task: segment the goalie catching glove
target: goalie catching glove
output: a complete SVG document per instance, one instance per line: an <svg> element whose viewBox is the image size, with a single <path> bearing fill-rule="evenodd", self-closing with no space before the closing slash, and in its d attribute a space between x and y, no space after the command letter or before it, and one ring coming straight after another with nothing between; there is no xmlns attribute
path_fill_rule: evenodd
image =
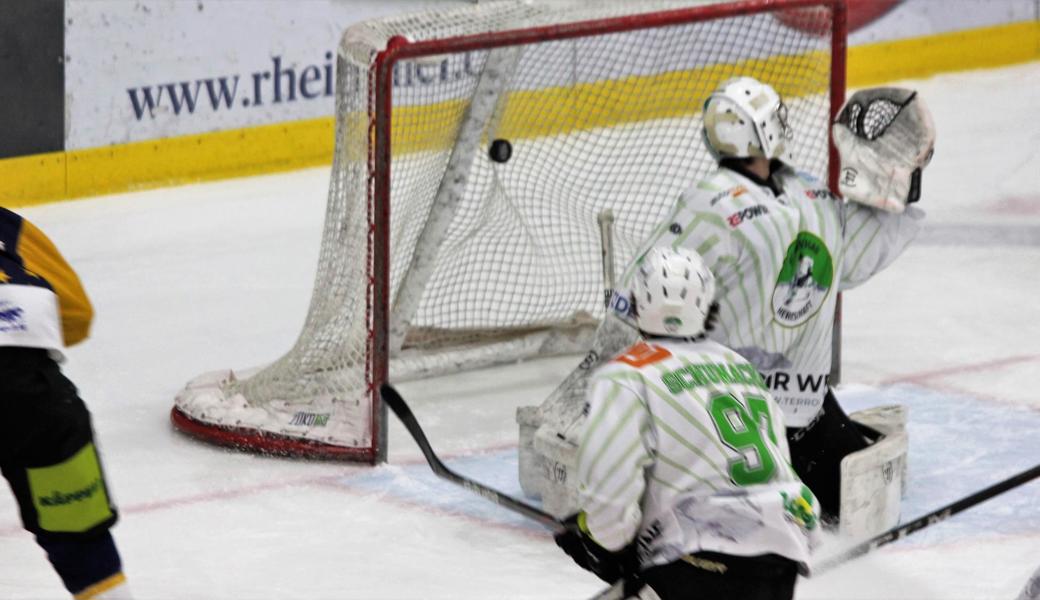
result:
<svg viewBox="0 0 1040 600"><path fill-rule="evenodd" d="M914 90L885 87L867 89L856 92L844 105L832 128L834 142L840 155L841 169L839 180L839 190L846 199L894 213L903 213L906 205L917 201L920 196L922 170L929 164L934 150L935 132L930 112Z"/></svg>

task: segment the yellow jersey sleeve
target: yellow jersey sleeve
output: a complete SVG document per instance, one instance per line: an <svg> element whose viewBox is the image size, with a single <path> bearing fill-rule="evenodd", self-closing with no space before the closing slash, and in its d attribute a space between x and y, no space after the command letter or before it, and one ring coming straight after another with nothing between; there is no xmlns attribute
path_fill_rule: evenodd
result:
<svg viewBox="0 0 1040 600"><path fill-rule="evenodd" d="M22 259L25 270L47 281L58 298L64 342L66 346L75 345L88 337L93 317L93 308L78 276L53 243L41 230L23 218L21 230L18 240L17 253Z"/></svg>

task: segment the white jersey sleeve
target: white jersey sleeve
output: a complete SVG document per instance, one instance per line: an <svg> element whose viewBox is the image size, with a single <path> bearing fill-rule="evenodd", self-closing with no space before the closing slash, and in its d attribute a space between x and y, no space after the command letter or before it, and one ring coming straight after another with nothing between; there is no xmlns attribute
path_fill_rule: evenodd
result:
<svg viewBox="0 0 1040 600"><path fill-rule="evenodd" d="M839 290L846 290L857 286L888 266L901 254L921 230L925 212L910 205L902 214L891 213L860 204L850 202L844 205L845 217L844 255Z"/></svg>
<svg viewBox="0 0 1040 600"><path fill-rule="evenodd" d="M579 448L577 460L580 491L584 499L584 505L595 508L591 512L587 511L586 522L598 544L613 551L621 549L633 539L642 522L641 501L645 486L643 472L651 463L655 445L649 435L646 406L639 394L629 388L622 377L598 377L591 381L588 394L590 411Z"/></svg>

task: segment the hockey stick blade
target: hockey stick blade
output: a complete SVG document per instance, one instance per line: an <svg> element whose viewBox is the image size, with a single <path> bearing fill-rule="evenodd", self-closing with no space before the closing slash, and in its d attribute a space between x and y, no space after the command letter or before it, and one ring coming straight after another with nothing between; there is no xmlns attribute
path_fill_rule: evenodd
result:
<svg viewBox="0 0 1040 600"><path fill-rule="evenodd" d="M383 400L401 421L419 447L435 475L458 485L500 506L529 518L556 532L562 532L565 528L563 523L551 515L535 507L457 473L446 466L437 456L414 415L403 398L390 384L385 383L380 386L380 393Z"/></svg>
<svg viewBox="0 0 1040 600"><path fill-rule="evenodd" d="M944 521L956 514L996 496L1040 477L1040 464L1025 471L978 491L911 521L894 527L876 536L823 561L811 569L811 576L815 576L890 543L930 526Z"/></svg>

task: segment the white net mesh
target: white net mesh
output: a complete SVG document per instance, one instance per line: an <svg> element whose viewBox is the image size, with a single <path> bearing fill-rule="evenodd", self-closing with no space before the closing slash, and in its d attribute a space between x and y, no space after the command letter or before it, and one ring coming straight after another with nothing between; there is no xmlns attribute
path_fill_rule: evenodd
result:
<svg viewBox="0 0 1040 600"><path fill-rule="evenodd" d="M700 106L711 91L725 78L748 74L773 85L787 101L797 141L792 160L820 177L826 176L831 50L829 11L790 11L774 6L768 12L706 20L686 11L662 26L659 17L628 20L617 32L587 32L563 40L547 30L542 41L492 48L487 45L396 62L392 79L390 201L391 378L462 368L530 354L581 350L588 332L603 317L603 289L597 213L608 208L615 214L614 260L622 266L683 190L711 169L713 161L701 142ZM382 96L375 87L374 61L394 35L415 42L681 8L706 2L505 2L487 3L364 24L347 31L340 49L337 76L337 141L320 262L309 314L297 343L286 356L247 379L219 378L192 386L178 397L176 408L197 421L247 428L362 450L379 446L372 413L372 392L378 372L374 308L380 301L375 257L382 245L372 232L378 211L374 160L375 108ZM492 161L487 148L494 139L507 140L513 152L508 162Z"/></svg>

